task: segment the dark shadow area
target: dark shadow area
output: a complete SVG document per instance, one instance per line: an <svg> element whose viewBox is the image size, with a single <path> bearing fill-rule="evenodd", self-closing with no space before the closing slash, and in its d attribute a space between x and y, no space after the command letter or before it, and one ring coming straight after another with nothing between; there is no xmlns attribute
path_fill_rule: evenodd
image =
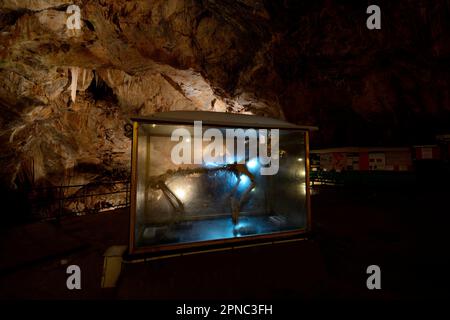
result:
<svg viewBox="0 0 450 320"><path fill-rule="evenodd" d="M86 91L92 94L93 97L95 101L99 100L110 101L116 103L117 103L117 99L113 91L102 78L97 75L95 69L94 72L94 79L89 86Z"/></svg>
<svg viewBox="0 0 450 320"><path fill-rule="evenodd" d="M103 214L64 218L59 225L45 224L32 224L26 228L12 229L2 239L2 246L16 248L8 257L9 268L0 278L3 287L2 298L11 299L28 298L51 299L170 299L190 300L195 299L320 299L372 301L389 300L447 299L450 280L444 276L450 265L448 258L448 227L450 218L447 212L449 190L423 184L413 184L408 187L358 188L323 186L314 188L312 197L313 233L309 240L181 256L138 263L125 263L118 285L114 290L100 288L104 252L111 245L126 245L128 241L128 208ZM85 275L83 291L70 291L65 288L65 265L61 261L80 265ZM367 267L374 264L380 266L382 290L367 290ZM40 244L29 253L30 245L24 238Z"/></svg>
<svg viewBox="0 0 450 320"><path fill-rule="evenodd" d="M413 185L409 187L376 189L321 187L313 198L313 206L315 215L314 226L328 272L334 283L336 294L345 293L345 285L366 293L365 283L367 266L374 264L379 265L382 271L382 290L378 293L385 298L406 299L448 299L448 288L450 281L443 276L450 265L446 252L449 244L447 229L450 221L447 211L450 189L434 188L427 184Z"/></svg>
<svg viewBox="0 0 450 320"><path fill-rule="evenodd" d="M0 201L2 204L2 218L1 229L6 229L12 226L26 223L32 221L32 217L31 206L26 196L26 192L18 190L13 190L10 188L4 186L0 186Z"/></svg>

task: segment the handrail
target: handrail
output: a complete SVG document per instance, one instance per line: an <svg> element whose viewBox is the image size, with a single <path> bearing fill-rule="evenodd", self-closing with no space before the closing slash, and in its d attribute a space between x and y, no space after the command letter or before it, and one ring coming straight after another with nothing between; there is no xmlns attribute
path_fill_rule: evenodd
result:
<svg viewBox="0 0 450 320"><path fill-rule="evenodd" d="M49 189L66 188L70 188L90 186L103 185L113 184L126 183L130 184L130 180L116 180L118 181L100 182L92 182L87 184L69 185L55 186L39 187L35 187L31 190L42 190Z"/></svg>
<svg viewBox="0 0 450 320"><path fill-rule="evenodd" d="M118 180L120 181L97 182L93 182L86 184L39 187L32 188L28 194L28 198L32 206L32 216L37 220L59 220L62 216L73 215L78 215L96 213L103 211L121 208L125 208L130 206L130 180ZM99 201L91 203L87 206L86 203L87 199L93 199L96 197L112 195L118 194L124 194L121 201L112 204L104 199L99 199ZM123 185L121 189L108 192L103 191L99 192L95 192L95 190L88 190L87 188L107 186L112 186L114 185ZM73 201L80 200L79 203L84 206L84 210L73 210L66 207L68 201ZM75 192L66 196L64 194L72 188L78 188ZM47 194L38 194L44 192Z"/></svg>

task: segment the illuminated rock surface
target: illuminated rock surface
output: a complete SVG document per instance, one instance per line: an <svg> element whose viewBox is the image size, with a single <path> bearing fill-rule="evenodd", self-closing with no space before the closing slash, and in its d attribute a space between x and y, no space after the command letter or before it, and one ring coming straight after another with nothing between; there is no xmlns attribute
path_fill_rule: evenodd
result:
<svg viewBox="0 0 450 320"><path fill-rule="evenodd" d="M0 10L0 137L2 154L0 168L3 184L16 187L29 183L54 185L84 183L100 179L120 179L128 176L130 159L130 141L127 126L129 116L169 110L208 110L251 113L284 118L293 122L320 126L320 132L313 137L313 142L323 145L338 144L408 144L425 140L436 132L448 130L450 103L449 85L450 17L448 1L408 1L401 4L382 1L382 31L369 31L366 27L366 6L334 1L216 1L173 0L146 1L85 0L74 2L81 7L82 30L68 30L66 8L73 0L33 1L4 0ZM75 92L70 89L75 68L79 68Z"/></svg>

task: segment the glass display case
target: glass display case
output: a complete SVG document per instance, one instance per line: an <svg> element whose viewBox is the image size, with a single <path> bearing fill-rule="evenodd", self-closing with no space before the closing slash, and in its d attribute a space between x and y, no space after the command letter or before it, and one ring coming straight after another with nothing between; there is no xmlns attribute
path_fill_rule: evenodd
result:
<svg viewBox="0 0 450 320"><path fill-rule="evenodd" d="M176 111L155 114L149 117L133 118L132 180L131 189L130 253L152 252L200 246L300 235L308 231L311 223L309 201L309 187L308 134L312 127L294 125L284 121L257 116L195 111L191 112Z"/></svg>

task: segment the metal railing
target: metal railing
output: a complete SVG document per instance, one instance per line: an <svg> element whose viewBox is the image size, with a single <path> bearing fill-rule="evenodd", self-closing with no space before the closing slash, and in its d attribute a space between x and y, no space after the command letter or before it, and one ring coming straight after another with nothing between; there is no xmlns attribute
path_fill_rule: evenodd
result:
<svg viewBox="0 0 450 320"><path fill-rule="evenodd" d="M47 187L33 188L28 196L32 209L32 213L33 219L40 220L58 219L63 216L72 215L82 215L95 213L127 207L130 205L130 180L120 180L122 181L102 182L96 182L87 184L55 186Z"/></svg>
<svg viewBox="0 0 450 320"><path fill-rule="evenodd" d="M322 171L312 171L310 174L310 182L311 186L320 185L342 185L343 183L341 174L333 171L332 172Z"/></svg>

